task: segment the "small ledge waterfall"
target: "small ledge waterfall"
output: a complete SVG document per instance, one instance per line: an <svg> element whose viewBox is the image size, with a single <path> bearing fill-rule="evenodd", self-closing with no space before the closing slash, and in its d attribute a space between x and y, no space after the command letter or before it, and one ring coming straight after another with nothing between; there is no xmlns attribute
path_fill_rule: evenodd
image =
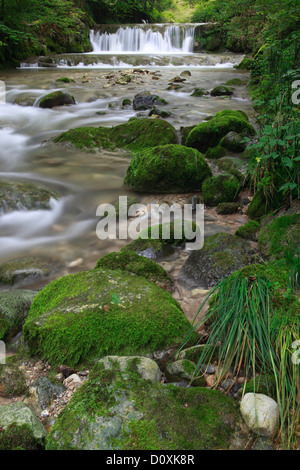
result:
<svg viewBox="0 0 300 470"><path fill-rule="evenodd" d="M179 53L184 54L193 53L195 28L200 24L162 24L158 25L142 24L137 25L123 25L114 30L113 25L110 28L105 25L98 30L91 30L90 35L90 40L93 47L93 53L100 54L106 53L115 54L130 53L153 54L174 54Z"/></svg>

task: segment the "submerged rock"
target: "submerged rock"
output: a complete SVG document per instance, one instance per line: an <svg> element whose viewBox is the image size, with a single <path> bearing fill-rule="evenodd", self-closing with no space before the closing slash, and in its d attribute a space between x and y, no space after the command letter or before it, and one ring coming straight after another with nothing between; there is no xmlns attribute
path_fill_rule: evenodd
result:
<svg viewBox="0 0 300 470"><path fill-rule="evenodd" d="M25 182L12 182L0 181L0 215L4 213L9 213L16 210L30 210L51 209L51 200L56 200L60 197L56 192L36 184Z"/></svg>
<svg viewBox="0 0 300 470"><path fill-rule="evenodd" d="M143 380L133 364L121 373L116 364L114 369L105 370L103 364L98 363L91 372L88 381L75 393L67 406L57 419L48 437L46 449L51 450L65 449L96 450L164 450L229 448L232 434L240 421L238 405L235 401L217 391L199 387L177 387L170 384L166 387L162 383Z"/></svg>
<svg viewBox="0 0 300 470"><path fill-rule="evenodd" d="M50 274L51 270L48 260L44 259L27 257L29 258L19 258L0 265L0 282L7 284L14 285L24 280L41 279L46 277Z"/></svg>
<svg viewBox="0 0 300 470"><path fill-rule="evenodd" d="M218 233L207 238L202 249L193 251L181 269L179 278L181 283L190 289L198 287L210 288L224 277L226 277L235 271L253 262L254 252L250 245L240 238L230 234L224 233Z"/></svg>
<svg viewBox="0 0 300 470"><path fill-rule="evenodd" d="M196 150L179 145L167 145L165 146L158 146L144 151L133 158L128 168L124 183L133 189L145 192L189 192L201 189L202 184L204 180L212 175L211 171L202 154Z"/></svg>
<svg viewBox="0 0 300 470"><path fill-rule="evenodd" d="M213 97L220 96L231 96L233 93L232 89L228 88L229 87L223 86L222 85L214 88L211 92L211 96L215 96Z"/></svg>
<svg viewBox="0 0 300 470"><path fill-rule="evenodd" d="M109 354L148 353L176 344L189 330L190 325L177 301L174 300L170 293L143 278L127 272L105 268L66 276L52 282L41 291L35 299L23 329L25 339L28 342L30 353L40 355L51 362L73 366L82 361Z"/></svg>

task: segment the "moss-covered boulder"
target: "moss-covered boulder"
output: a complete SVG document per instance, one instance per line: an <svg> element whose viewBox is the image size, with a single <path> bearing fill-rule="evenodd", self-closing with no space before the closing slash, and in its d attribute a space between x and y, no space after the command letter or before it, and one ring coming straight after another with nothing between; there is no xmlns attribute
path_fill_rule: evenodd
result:
<svg viewBox="0 0 300 470"><path fill-rule="evenodd" d="M60 83L64 83L66 84L71 83L75 83L75 80L72 79L68 77L62 77L56 80L56 82Z"/></svg>
<svg viewBox="0 0 300 470"><path fill-rule="evenodd" d="M25 290L4 290L0 291L0 340L6 339L10 339L21 330L25 320L29 312L32 303L38 292L23 289Z"/></svg>
<svg viewBox="0 0 300 470"><path fill-rule="evenodd" d="M133 100L133 109L136 110L145 110L153 108L154 106L158 106L167 104L167 102L162 98L161 98L157 95L152 94L148 91L144 91L136 95Z"/></svg>
<svg viewBox="0 0 300 470"><path fill-rule="evenodd" d="M173 299L170 293L143 278L122 270L96 269L91 271L65 276L49 284L38 294L33 303L28 317L23 328L24 336L28 343L30 353L38 355L52 362L73 366L80 361L89 360L109 354L139 354L144 351L148 353L175 344L180 341L190 326L178 303Z"/></svg>
<svg viewBox="0 0 300 470"><path fill-rule="evenodd" d="M227 134L232 131L239 133L244 133L248 135L254 135L255 131L253 127L249 122L247 115L242 111L223 110L225 111L218 112L213 118L206 122L203 122L194 127L189 134L186 140L186 146L195 148L201 152L206 152L210 148L217 146L221 139Z"/></svg>
<svg viewBox="0 0 300 470"><path fill-rule="evenodd" d="M114 270L116 269L130 272L143 277L149 281L153 282L161 287L170 289L173 284L173 280L165 270L158 264L152 260L139 255L135 251L125 250L125 251L109 253L97 261L95 269L104 269L106 268Z"/></svg>
<svg viewBox="0 0 300 470"><path fill-rule="evenodd" d="M29 408L21 402L18 402L7 405L0 406L0 450L35 450L44 448L45 437L47 436L47 432L43 425Z"/></svg>
<svg viewBox="0 0 300 470"><path fill-rule="evenodd" d="M158 146L144 151L133 158L128 168L124 183L135 190L146 192L188 192L201 189L202 184L204 180L212 175L211 171L202 154L196 150L179 145L168 145L164 146Z"/></svg>
<svg viewBox="0 0 300 470"><path fill-rule="evenodd" d="M162 374L157 363L153 360L147 357L135 356L107 356L97 361L97 364L103 366L105 370L115 371L117 367L117 369L124 373L129 372L135 372L139 374L140 378L154 382L160 382Z"/></svg>
<svg viewBox="0 0 300 470"><path fill-rule="evenodd" d="M178 220L174 220L174 222L161 224L153 225L145 229L141 233L141 239L145 238L157 240L169 245L175 246L184 244L188 241L193 241L200 232L200 228L193 222L187 225L185 225L184 221Z"/></svg>
<svg viewBox="0 0 300 470"><path fill-rule="evenodd" d="M16 365L6 364L4 365L0 365L0 396L5 397L14 397L22 395L26 389L26 379L24 374Z"/></svg>
<svg viewBox="0 0 300 470"><path fill-rule="evenodd" d="M41 279L46 277L50 274L51 270L49 263L46 259L29 257L25 257L23 258L19 258L0 265L0 282L4 284L14 285L24 280L37 279Z"/></svg>
<svg viewBox="0 0 300 470"><path fill-rule="evenodd" d="M223 85L219 85L221 86L216 86L211 92L211 96L215 97L220 96L231 96L233 93L232 89L227 87Z"/></svg>
<svg viewBox="0 0 300 470"><path fill-rule="evenodd" d="M241 159L235 157L233 158L227 157L223 157L213 162L218 167L218 169L224 172L232 175L235 176L240 183L245 182L246 178L245 174L247 169L247 162ZM214 150L219 148L223 148L221 146L217 146L215 149L211 149L209 150ZM208 155L207 153L206 156Z"/></svg>
<svg viewBox="0 0 300 470"><path fill-rule="evenodd" d="M54 138L54 142L59 143L68 143L82 150L89 149L103 149L114 150L118 148L122 148L134 151L139 151L151 147L157 146L158 141L161 145L174 144L178 143L177 133L174 127L166 121L162 119L141 118L141 119L134 118L123 124L111 128L103 127L88 127L73 129L65 132Z"/></svg>
<svg viewBox="0 0 300 470"><path fill-rule="evenodd" d="M191 96L196 97L201 97L208 94L206 90L202 88L195 88L191 94Z"/></svg>
<svg viewBox="0 0 300 470"><path fill-rule="evenodd" d="M121 251L128 251L126 250L134 251L143 257L148 258L154 260L162 258L167 257L174 253L174 249L168 244L161 240L157 239L145 239L139 238L133 241L124 247L123 247Z"/></svg>
<svg viewBox="0 0 300 470"><path fill-rule="evenodd" d="M228 153L226 149L219 144L215 147L211 148L210 147L207 151L205 155L207 159L212 160L216 160L221 158L227 155Z"/></svg>
<svg viewBox="0 0 300 470"><path fill-rule="evenodd" d="M270 209L270 207L266 200L265 196L261 190L258 190L254 195L248 208L246 213L249 218L254 220L258 220L262 218L263 216L267 214Z"/></svg>
<svg viewBox="0 0 300 470"><path fill-rule="evenodd" d="M276 218L263 227L262 228L259 233L258 239L259 249L263 256L270 259L280 259L285 257L285 252L289 249L293 250L300 246L300 214L295 214L293 215L287 215Z"/></svg>
<svg viewBox="0 0 300 470"><path fill-rule="evenodd" d="M48 189L36 184L25 182L12 182L0 181L0 213L9 213L16 210L30 210L51 209L51 199L55 200L59 198L59 195L54 191Z"/></svg>
<svg viewBox="0 0 300 470"><path fill-rule="evenodd" d="M221 203L217 206L216 211L218 214L222 214L225 215L237 213L239 211L240 205L239 203L233 203L227 202L229 203Z"/></svg>
<svg viewBox="0 0 300 470"><path fill-rule="evenodd" d="M104 370L103 365L99 364L91 371L89 379L73 396L70 402L58 417L48 437L46 449L51 450L66 449L91 450L160 450L229 449L231 437L240 421L238 403L217 391L200 387L190 388L182 388L142 379L133 366L125 373L118 370Z"/></svg>
<svg viewBox="0 0 300 470"><path fill-rule="evenodd" d="M216 206L221 203L233 202L237 199L239 192L240 188L240 184L236 177L232 175L217 175L219 176L212 177L205 180L202 186L202 190L203 200L206 205L211 206Z"/></svg>
<svg viewBox="0 0 300 470"><path fill-rule="evenodd" d="M219 233L206 238L202 250L194 250L185 263L180 272L180 282L190 288L202 287L206 288L210 288L223 278L229 275L235 271L253 262L254 252L250 245L240 238L230 234L224 233Z"/></svg>
<svg viewBox="0 0 300 470"><path fill-rule="evenodd" d="M260 224L256 221L250 221L245 224L237 229L235 235L248 240L257 241L257 235L260 228Z"/></svg>
<svg viewBox="0 0 300 470"><path fill-rule="evenodd" d="M73 105L76 103L74 97L72 96L68 93L64 91L55 91L43 97L39 103L39 107L42 108L51 108L59 106L69 105Z"/></svg>

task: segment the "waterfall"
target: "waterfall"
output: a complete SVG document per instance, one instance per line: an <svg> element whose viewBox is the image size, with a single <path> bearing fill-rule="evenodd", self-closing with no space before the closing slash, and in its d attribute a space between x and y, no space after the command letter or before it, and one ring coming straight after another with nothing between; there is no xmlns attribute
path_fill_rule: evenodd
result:
<svg viewBox="0 0 300 470"><path fill-rule="evenodd" d="M155 25L143 24L141 25L133 25L121 26L114 32L103 31L103 27L99 31L91 30L90 34L90 38L93 49L93 53L107 53L114 54L131 53L154 54L173 54L180 53L185 54L193 52L195 28L198 26L193 24L187 25L172 24L166 25Z"/></svg>

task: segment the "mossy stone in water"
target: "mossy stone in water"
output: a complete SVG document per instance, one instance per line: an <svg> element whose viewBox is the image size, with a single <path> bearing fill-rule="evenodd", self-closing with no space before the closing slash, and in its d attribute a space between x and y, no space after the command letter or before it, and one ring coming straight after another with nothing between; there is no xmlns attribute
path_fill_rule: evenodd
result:
<svg viewBox="0 0 300 470"><path fill-rule="evenodd" d="M134 251L127 250L125 251L110 253L99 259L96 264L96 269L118 269L130 272L143 277L152 282L162 287L171 287L173 284L173 280L165 270L157 263L138 254Z"/></svg>
<svg viewBox="0 0 300 470"><path fill-rule="evenodd" d="M218 112L213 118L206 122L203 122L194 127L189 134L186 140L186 146L195 148L202 152L206 152L210 148L216 147L222 138L231 131L239 133L243 132L247 135L254 135L255 133L253 126L249 123L247 115L242 111L223 110L225 111Z"/></svg>
<svg viewBox="0 0 300 470"><path fill-rule="evenodd" d="M118 370L103 370L103 365L99 364L94 367L87 382L78 389L64 410L57 419L47 439L47 450L69 449L92 450L181 450L229 448L231 435L240 419L239 407L237 402L218 391L200 387L190 388L182 388L141 379L140 375L132 368L122 373Z"/></svg>
<svg viewBox="0 0 300 470"><path fill-rule="evenodd" d="M58 79L57 78L56 82L61 83L75 83L75 80L72 79L68 77L62 77Z"/></svg>
<svg viewBox="0 0 300 470"><path fill-rule="evenodd" d="M225 233L219 233L206 238L202 250L194 250L185 263L180 272L180 282L190 288L202 287L206 288L210 288L223 278L229 275L235 271L249 264L253 261L254 251L248 243L236 236Z"/></svg>
<svg viewBox="0 0 300 470"><path fill-rule="evenodd" d="M33 303L23 329L24 337L28 343L30 353L45 358L51 362L74 366L79 362L110 354L138 354L144 351L148 353L176 344L189 331L190 325L177 301L174 300L170 293L143 278L122 270L96 269L91 271L65 276L49 284L38 294Z"/></svg>
<svg viewBox="0 0 300 470"><path fill-rule="evenodd" d="M69 130L54 138L54 142L59 143L67 142L82 150L87 149L104 149L113 150L118 148L122 148L134 151L137 151L156 146L159 141L162 145L169 144L174 144L178 142L177 133L174 127L166 121L161 119L140 118L142 119L134 119L130 120L126 123L110 128L105 127L93 128L88 127Z"/></svg>
<svg viewBox="0 0 300 470"><path fill-rule="evenodd" d="M46 277L50 274L51 270L48 261L41 258L24 257L26 258L19 258L0 265L0 282L7 284L13 285L21 281L32 278L42 278Z"/></svg>
<svg viewBox="0 0 300 470"><path fill-rule="evenodd" d="M217 175L219 176L212 177L205 180L202 186L202 191L204 203L210 206L216 206L221 203L226 202L233 202L237 199L240 187L240 184L236 177L232 175Z"/></svg>
<svg viewBox="0 0 300 470"><path fill-rule="evenodd" d="M52 108L58 106L69 105L73 105L76 103L74 97L72 96L68 93L64 91L55 91L43 97L40 102L39 105L40 108Z"/></svg>
<svg viewBox="0 0 300 470"><path fill-rule="evenodd" d="M213 97L220 96L231 96L233 93L232 89L228 88L229 87L223 86L222 85L214 88L211 92L211 96L215 96Z"/></svg>
<svg viewBox="0 0 300 470"><path fill-rule="evenodd" d="M246 144L244 141L244 136L235 132L231 131L222 138L220 142L220 145L227 150L231 152L235 152L237 153L242 152L245 150Z"/></svg>
<svg viewBox="0 0 300 470"><path fill-rule="evenodd" d="M219 214L227 215L228 214L233 214L238 212L240 206L239 203L233 203L227 202L229 203L221 203L217 206L216 211Z"/></svg>
<svg viewBox="0 0 300 470"><path fill-rule="evenodd" d="M8 213L17 210L30 210L51 209L51 199L55 200L59 198L59 196L57 192L36 184L25 182L14 182L0 181L0 213Z"/></svg>
<svg viewBox="0 0 300 470"><path fill-rule="evenodd" d="M133 158L128 168L124 183L133 189L145 192L188 192L201 189L201 185L205 179L212 175L211 171L202 154L196 150L178 145L167 145L165 146L158 146L144 151Z"/></svg>

